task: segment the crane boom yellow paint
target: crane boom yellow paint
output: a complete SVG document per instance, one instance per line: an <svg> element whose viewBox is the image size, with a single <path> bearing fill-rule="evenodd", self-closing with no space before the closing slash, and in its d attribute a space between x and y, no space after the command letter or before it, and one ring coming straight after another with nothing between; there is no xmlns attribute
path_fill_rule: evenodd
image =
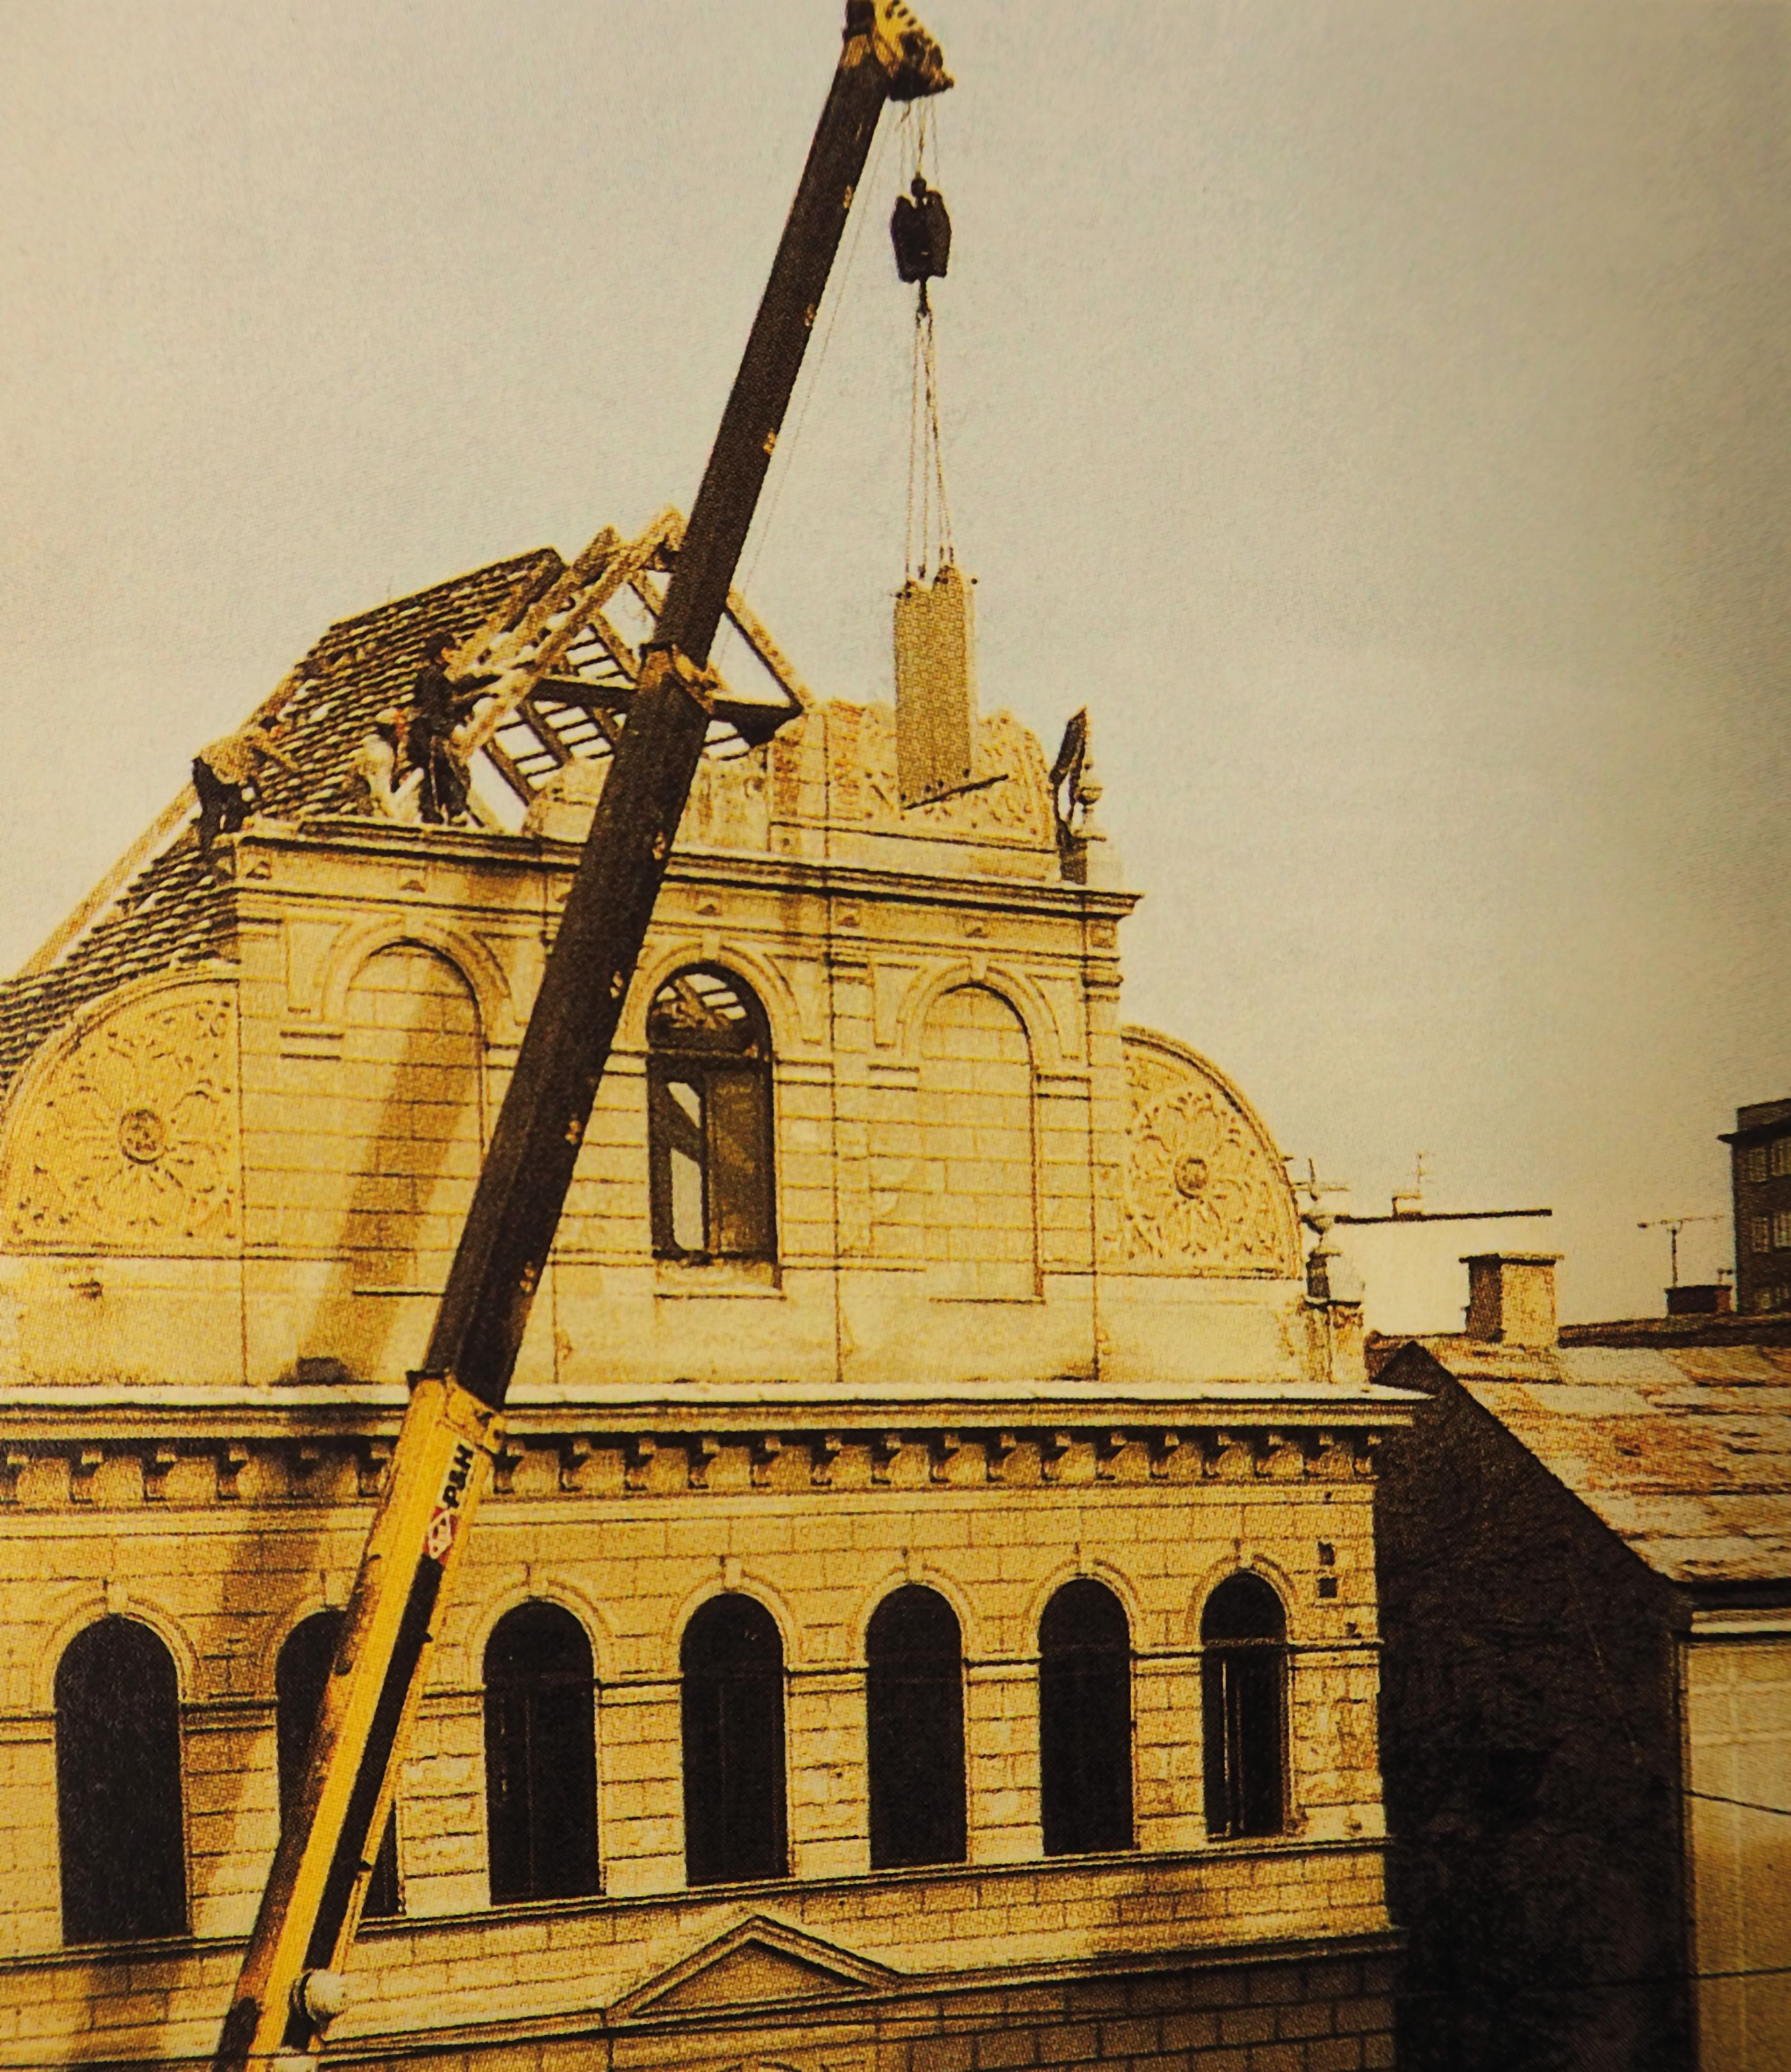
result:
<svg viewBox="0 0 1791 2072"><path fill-rule="evenodd" d="M293 1999L309 1975L338 1971L356 1930L397 1779L390 1752L404 1743L421 1692L438 1618L480 1501L488 1486L504 1418L448 1378L422 1376L415 1382L334 1662L300 1798L286 1825L216 2061L217 2066L272 2072L282 2051L303 2052L315 2022Z"/></svg>

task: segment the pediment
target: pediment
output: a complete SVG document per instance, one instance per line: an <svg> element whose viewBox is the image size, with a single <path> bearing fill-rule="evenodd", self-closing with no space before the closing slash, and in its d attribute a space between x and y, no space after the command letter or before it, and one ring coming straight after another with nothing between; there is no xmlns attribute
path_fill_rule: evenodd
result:
<svg viewBox="0 0 1791 2072"><path fill-rule="evenodd" d="M810 2000L882 1986L895 1976L890 1969L765 1915L743 1920L644 1981L611 2009L611 2018L626 2020Z"/></svg>

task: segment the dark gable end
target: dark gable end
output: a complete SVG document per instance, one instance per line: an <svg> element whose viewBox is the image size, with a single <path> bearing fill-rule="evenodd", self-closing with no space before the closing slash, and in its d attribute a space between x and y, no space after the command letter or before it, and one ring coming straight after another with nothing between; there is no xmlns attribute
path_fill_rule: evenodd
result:
<svg viewBox="0 0 1791 2072"><path fill-rule="evenodd" d="M1381 1713L1393 1913L1413 1939L1400 2061L1410 2071L1475 2063L1676 2068L1688 2062L1674 1591L1558 1480L1423 1346L1411 1343L1382 1367L1378 1379L1430 1396L1410 1431L1389 1441L1376 1496L1383 1642Z"/></svg>

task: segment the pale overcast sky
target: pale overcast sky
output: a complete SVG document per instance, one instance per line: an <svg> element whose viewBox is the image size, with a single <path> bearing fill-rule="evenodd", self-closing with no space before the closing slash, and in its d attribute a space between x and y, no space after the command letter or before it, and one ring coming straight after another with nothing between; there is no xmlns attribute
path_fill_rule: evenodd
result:
<svg viewBox="0 0 1791 2072"><path fill-rule="evenodd" d="M1054 740L1068 711L1089 705L1110 831L1145 902L1127 932L1128 1013L1192 1041L1242 1083L1281 1141L1379 1207L1425 1149L1435 1206L1555 1205L1554 1223L1404 1231L1357 1241L1380 1323L1447 1328L1460 1315L1462 1251L1498 1240L1561 1249L1569 1315L1657 1309L1667 1248L1640 1219L1727 1208L1726 1128L1736 1103L1791 1095L1787 356L1791 332L1791 7L1712 0L932 0L922 8L961 83L940 113L954 267L937 305L959 556L979 578L982 693ZM237 722L330 621L496 557L690 503L834 59L838 0L517 0L1 2L0 688L8 729L0 964L16 964L175 790L194 749ZM889 598L900 576L910 304L887 257L894 146L879 168L830 344L751 555L751 594L821 694L887 697ZM1688 1278L1727 1259L1726 1223L1687 1229Z"/></svg>

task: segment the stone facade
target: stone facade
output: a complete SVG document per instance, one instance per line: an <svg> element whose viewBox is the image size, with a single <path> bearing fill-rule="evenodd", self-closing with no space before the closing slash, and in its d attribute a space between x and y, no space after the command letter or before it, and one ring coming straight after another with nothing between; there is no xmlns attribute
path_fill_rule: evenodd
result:
<svg viewBox="0 0 1791 2072"><path fill-rule="evenodd" d="M1005 715L980 726L981 791L903 812L886 711L829 705L698 783L524 1347L496 1490L479 1518L398 1790L399 1917L364 1926L331 2062L952 2068L1030 2062L1347 2069L1391 2062L1376 1710L1373 1449L1406 1406L1335 1352L1351 1338L1305 1298L1293 1199L1272 1140L1235 1087L1185 1046L1121 1026L1118 932L1131 898L1065 878L1038 745ZM0 1804L0 2066L172 2059L208 2053L277 1834L274 1666L299 1620L346 1601L406 1396L526 1018L596 783L548 784L523 836L291 818L245 831L208 956L85 998L37 1042L0 1112L0 1541L6 1742ZM189 1934L142 1943L64 1947L57 1797L57 1671L72 1638L105 1616L153 1629L175 1665ZM770 1029L776 1245L764 1257L656 1257L649 1209L648 1005L666 980L698 967L751 990ZM482 1662L496 1621L530 1600L562 1606L587 1637L595 1667L600 1892L583 1898L491 1904ZM686 1882L678 1649L695 1610L731 1591L767 1608L783 1645L789 1875L694 1889ZM968 1860L873 1871L867 1840L866 1630L879 1601L916 1582L947 1600L963 1634ZM1041 1853L1040 1624L1054 1590L1081 1577L1110 1589L1130 1629L1134 1847L1079 1857ZM1202 1604L1238 1568L1265 1577L1285 1606L1287 1818L1282 1832L1216 1842L1202 1819Z"/></svg>

